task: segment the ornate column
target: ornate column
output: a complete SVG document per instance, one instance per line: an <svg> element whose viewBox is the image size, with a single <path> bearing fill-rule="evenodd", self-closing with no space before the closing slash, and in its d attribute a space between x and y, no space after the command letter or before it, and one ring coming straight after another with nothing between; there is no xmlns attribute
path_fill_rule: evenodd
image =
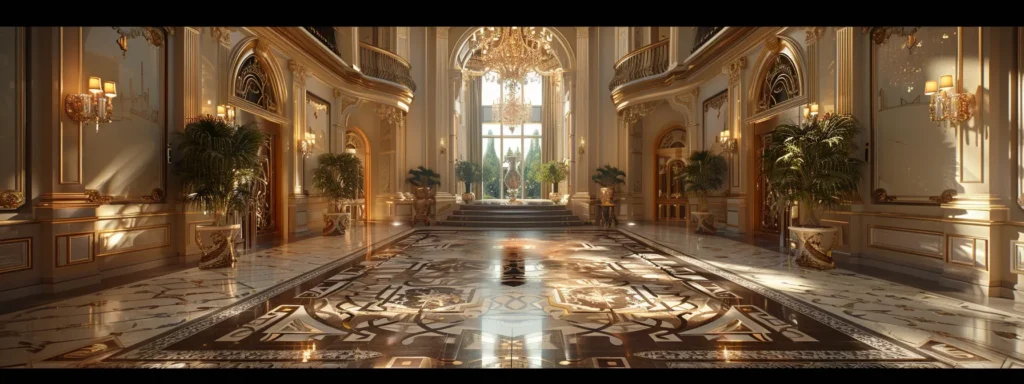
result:
<svg viewBox="0 0 1024 384"><path fill-rule="evenodd" d="M307 224L308 220L307 201L308 192L304 176L305 169L304 165L305 159L299 149L298 143L303 140L306 124L306 81L307 71L303 65L295 60L290 60L288 67L292 74L291 122L290 127L282 126L282 138L290 138L290 143L286 143L285 148L292 148L290 159L292 172L291 178L293 187L289 200L289 217L292 224L289 229L291 233L300 233L308 231Z"/></svg>
<svg viewBox="0 0 1024 384"><path fill-rule="evenodd" d="M446 149L443 155L440 151L442 140L445 147L450 146L448 135L450 131L449 120L452 114L454 99L449 97L449 85L447 64L448 52L448 27L435 27L436 36L435 40L434 71L434 89L435 97L434 101L435 123L427 127L427 143L426 148L428 152L425 156L427 160L427 166L435 168L441 176L442 182L437 192L449 192L449 180L452 175L448 158L451 152Z"/></svg>
<svg viewBox="0 0 1024 384"><path fill-rule="evenodd" d="M410 59L410 43L409 39L410 31L410 27L396 27L396 46L395 53L407 61L411 60Z"/></svg>
<svg viewBox="0 0 1024 384"><path fill-rule="evenodd" d="M820 92L819 85L819 80L818 59L819 51L817 42L824 32L825 27L805 27L805 40L808 54L807 63L808 72L806 70L807 76L808 88L808 103L820 103L819 96Z"/></svg>
<svg viewBox="0 0 1024 384"><path fill-rule="evenodd" d="M743 72L746 66L746 58L742 57L725 65L722 69L722 73L728 75L728 116L727 127L731 137L737 141L736 151L728 157L729 165L728 184L730 195L726 200L727 205L726 230L734 231L740 233L745 231L747 219L747 207L746 178L744 174L747 170L747 148L752 145L753 135L743 129Z"/></svg>
<svg viewBox="0 0 1024 384"><path fill-rule="evenodd" d="M217 61L216 66L220 75L216 77L221 80L218 85L217 100L217 105L226 104L232 91L229 86L231 78L234 74L234 68L231 68L231 27L210 27L210 33L218 41Z"/></svg>
<svg viewBox="0 0 1024 384"><path fill-rule="evenodd" d="M854 90L855 86L854 81L854 27L837 28L836 37L837 50L836 57L836 101L835 112L838 114L850 114L854 113Z"/></svg>
<svg viewBox="0 0 1024 384"><path fill-rule="evenodd" d="M594 151L586 145L592 138L589 131L589 95L590 91L589 82L589 27L577 27L577 42L576 46L577 60L577 72L575 76L573 108L575 121L575 136L574 147L581 148L585 151L584 155L577 152L574 167L576 190L572 198L572 207L574 214L586 220L590 220L590 201L591 197L590 190L591 183L590 178L591 165L588 156Z"/></svg>
<svg viewBox="0 0 1024 384"><path fill-rule="evenodd" d="M619 115L617 119L618 128L617 133L617 151L619 168L626 172L626 182L619 194L623 198L617 209L616 213L619 219L629 221L642 219L643 215L643 149L642 145L643 121L644 117L662 105L663 101L659 100L630 106L623 110Z"/></svg>

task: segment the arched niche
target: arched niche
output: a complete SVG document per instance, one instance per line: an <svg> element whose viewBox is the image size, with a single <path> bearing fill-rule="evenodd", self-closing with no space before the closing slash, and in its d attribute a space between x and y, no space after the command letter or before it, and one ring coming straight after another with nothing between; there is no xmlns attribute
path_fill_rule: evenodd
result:
<svg viewBox="0 0 1024 384"><path fill-rule="evenodd" d="M231 57L231 74L228 85L230 104L266 119L283 124L287 122L286 116L287 86L284 80L283 72L266 43L254 37L249 37L241 41L234 50Z"/></svg>
<svg viewBox="0 0 1024 384"><path fill-rule="evenodd" d="M689 153L688 140L688 131L683 125L675 124L662 130L654 142L653 154L654 178L654 216L657 221L671 221L686 220L686 212L687 202L682 183L675 180L676 176L681 173Z"/></svg>
<svg viewBox="0 0 1024 384"><path fill-rule="evenodd" d="M762 117L775 114L779 111L801 105L806 102L806 76L804 70L804 59L797 42L785 36L774 36L765 41L765 47L758 59L752 85L749 92L749 116Z"/></svg>

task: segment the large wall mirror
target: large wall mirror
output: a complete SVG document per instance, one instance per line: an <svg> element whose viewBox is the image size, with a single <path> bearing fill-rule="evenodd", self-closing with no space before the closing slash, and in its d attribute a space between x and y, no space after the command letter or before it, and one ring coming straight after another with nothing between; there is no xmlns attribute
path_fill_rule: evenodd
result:
<svg viewBox="0 0 1024 384"><path fill-rule="evenodd" d="M111 199L111 203L159 203L164 201L166 164L167 130L167 59L168 31L162 28L146 27L83 27L82 32L83 56L81 70L83 79L93 76L116 82L118 96L113 99L113 113L112 122L95 126L87 125L83 127L83 148L82 161L85 187Z"/></svg>
<svg viewBox="0 0 1024 384"><path fill-rule="evenodd" d="M958 124L932 120L929 106L933 96L925 94L926 81L941 82L941 76L952 76L954 86L962 81L963 91L975 93L980 83L979 66L980 28L948 27L877 27L870 30L871 48L871 119L872 195L876 203L915 204L939 204L950 191L963 192L962 184L981 181L984 166L981 153L984 144L970 128L978 125L977 118Z"/></svg>
<svg viewBox="0 0 1024 384"><path fill-rule="evenodd" d="M25 53L26 31L25 27L0 27L0 211L9 211L19 209L29 197L26 188L27 184L26 157L27 140L25 118L26 89L25 84L26 57Z"/></svg>

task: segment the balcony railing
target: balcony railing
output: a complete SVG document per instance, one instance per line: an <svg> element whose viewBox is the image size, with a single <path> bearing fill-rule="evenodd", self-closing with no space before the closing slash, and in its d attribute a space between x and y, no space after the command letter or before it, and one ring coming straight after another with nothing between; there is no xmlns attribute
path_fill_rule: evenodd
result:
<svg viewBox="0 0 1024 384"><path fill-rule="evenodd" d="M403 85L415 92L416 87L411 77L411 68L408 62L395 54L374 46L360 42L360 49L359 58L361 72L365 75L389 81Z"/></svg>
<svg viewBox="0 0 1024 384"><path fill-rule="evenodd" d="M318 27L303 27L315 37L319 41L337 55L339 51L338 51L335 31L334 27L328 26L322 26Z"/></svg>
<svg viewBox="0 0 1024 384"><path fill-rule="evenodd" d="M695 36L694 44L692 50L691 48L691 53L695 52L714 37L718 32L722 31L724 27L719 26L717 27L698 27Z"/></svg>
<svg viewBox="0 0 1024 384"><path fill-rule="evenodd" d="M614 66L615 74L608 88L613 89L621 85L638 79L663 73L668 69L669 59L669 40L663 40L656 43L651 44L636 50L619 60Z"/></svg>

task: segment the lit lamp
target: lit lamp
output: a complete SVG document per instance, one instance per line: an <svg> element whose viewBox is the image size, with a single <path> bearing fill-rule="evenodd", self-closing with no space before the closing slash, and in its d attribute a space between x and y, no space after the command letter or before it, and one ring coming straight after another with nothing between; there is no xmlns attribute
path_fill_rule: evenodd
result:
<svg viewBox="0 0 1024 384"><path fill-rule="evenodd" d="M580 156L585 155L585 142L584 138L581 137L580 140L578 147L578 152Z"/></svg>
<svg viewBox="0 0 1024 384"><path fill-rule="evenodd" d="M65 111L70 119L80 123L95 123L97 132L101 123L108 123L112 121L113 109L112 101L117 95L115 82L111 81L103 82L101 78L97 77L88 77L88 94L68 94L65 98Z"/></svg>
<svg viewBox="0 0 1024 384"><path fill-rule="evenodd" d="M955 85L954 80L952 75L944 75L939 78L938 82L926 80L924 94L930 96L929 105L929 119L940 124L943 122L947 122L952 126L970 119L973 115L976 102L974 94L962 92L961 87Z"/></svg>
<svg viewBox="0 0 1024 384"><path fill-rule="evenodd" d="M229 105L218 105L216 108L216 113L217 117L229 124L233 124L235 116L235 111L233 107Z"/></svg>
<svg viewBox="0 0 1024 384"><path fill-rule="evenodd" d="M731 133L728 129L724 129L726 130L721 131L718 137L718 141L722 148L723 152L730 153L730 154L736 151L737 145L737 140L731 138Z"/></svg>
<svg viewBox="0 0 1024 384"><path fill-rule="evenodd" d="M300 141L299 145L300 147L300 151L304 158L309 158L313 151L313 147L315 144L315 134L307 131L304 135L304 139Z"/></svg>
<svg viewBox="0 0 1024 384"><path fill-rule="evenodd" d="M439 151L440 155L445 155L446 151L446 149L445 142L443 138L440 139L439 147Z"/></svg>
<svg viewBox="0 0 1024 384"><path fill-rule="evenodd" d="M819 107L817 103L813 103L806 105L803 109L803 114L805 119L816 118L819 113Z"/></svg>

